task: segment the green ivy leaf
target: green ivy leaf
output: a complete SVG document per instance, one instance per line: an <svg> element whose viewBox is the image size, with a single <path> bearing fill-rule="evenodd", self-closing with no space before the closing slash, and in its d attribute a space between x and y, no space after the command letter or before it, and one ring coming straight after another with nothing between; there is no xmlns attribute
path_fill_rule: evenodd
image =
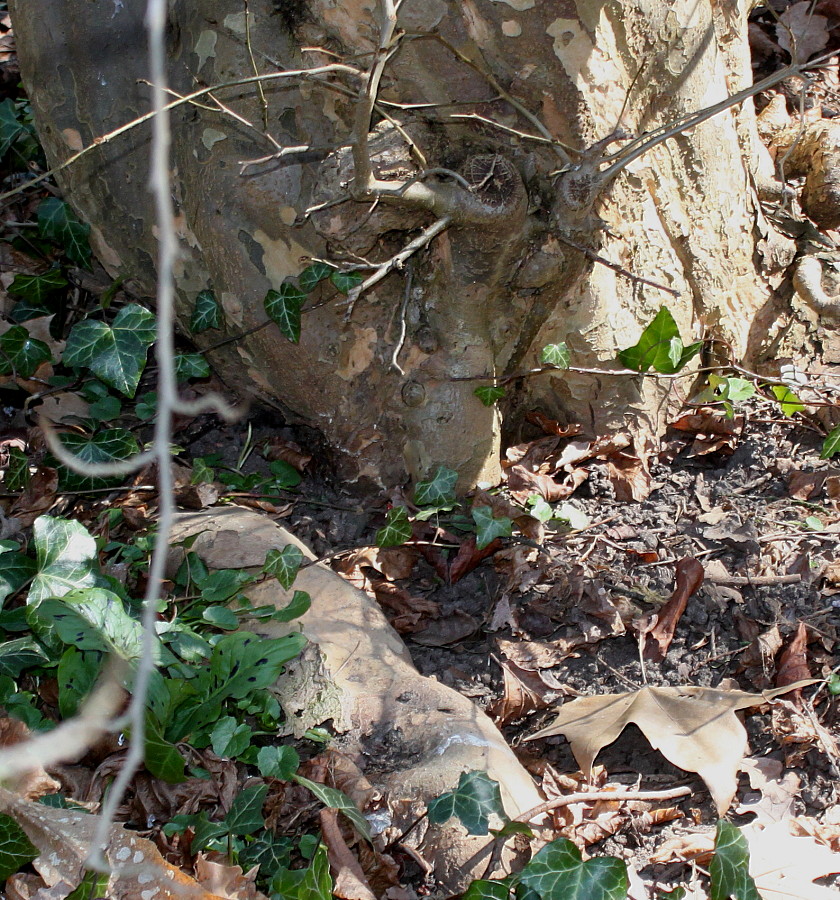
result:
<svg viewBox="0 0 840 900"><path fill-rule="evenodd" d="M472 517L476 525L476 549L483 549L498 537L509 537L512 533L512 520L507 517L494 518L492 509L486 506L480 506L472 508Z"/></svg>
<svg viewBox="0 0 840 900"><path fill-rule="evenodd" d="M499 880L489 880L477 879L471 883L462 897L462 900L508 900L511 889L511 885L509 879Z"/></svg>
<svg viewBox="0 0 840 900"><path fill-rule="evenodd" d="M714 855L709 866L711 879L710 892L711 900L761 900L761 896L749 872L749 853L746 839L738 828L725 820L719 820L717 826Z"/></svg>
<svg viewBox="0 0 840 900"><path fill-rule="evenodd" d="M244 587L254 581L254 577L244 570L236 569L221 569L202 576L197 570L193 575L193 579L200 591L204 600L211 604L223 604L235 597Z"/></svg>
<svg viewBox="0 0 840 900"><path fill-rule="evenodd" d="M544 900L618 900L625 900L629 884L625 862L613 857L596 857L583 862L578 848L568 839L560 838L542 848L520 873L520 884L533 891Z"/></svg>
<svg viewBox="0 0 840 900"><path fill-rule="evenodd" d="M279 291L271 290L267 293L264 302L265 311L268 315L278 326L282 334L293 343L298 343L301 331L301 308L307 296L304 292L289 282L282 284Z"/></svg>
<svg viewBox="0 0 840 900"><path fill-rule="evenodd" d="M202 619L209 624L221 630L232 631L238 627L239 623L239 619L235 612L226 606L208 606L202 612Z"/></svg>
<svg viewBox="0 0 840 900"><path fill-rule="evenodd" d="M203 290L197 295L190 321L190 331L197 335L209 329L219 329L223 321L222 307L211 290Z"/></svg>
<svg viewBox="0 0 840 900"><path fill-rule="evenodd" d="M296 577L303 559L303 553L297 546L290 544L280 550L272 549L267 552L262 571L267 575L275 577L282 587L286 590L290 589Z"/></svg>
<svg viewBox="0 0 840 900"><path fill-rule="evenodd" d="M38 227L41 237L56 242L63 250L65 254L74 264L84 268L90 268L91 249L89 242L90 226L80 221L67 203L55 198L48 198L39 205L37 212Z"/></svg>
<svg viewBox="0 0 840 900"><path fill-rule="evenodd" d="M291 601L284 607L276 610L270 617L273 621L284 622L288 622L300 617L311 607L311 596L305 591L296 590L293 595Z"/></svg>
<svg viewBox="0 0 840 900"><path fill-rule="evenodd" d="M317 848L311 864L308 868L292 870L284 868L279 871L271 881L270 890L271 895L281 897L285 900L332 900L332 882L330 877L327 851L322 843Z"/></svg>
<svg viewBox="0 0 840 900"><path fill-rule="evenodd" d="M130 304L118 312L111 325L96 320L86 319L76 324L69 334L63 357L63 362L71 367L87 367L104 382L132 399L145 366L148 349L155 341L155 318L153 314L137 304Z"/></svg>
<svg viewBox="0 0 840 900"><path fill-rule="evenodd" d="M330 276L331 283L342 293L347 294L355 287L361 283L363 279L362 273L357 271L347 272L342 272L338 270L333 270Z"/></svg>
<svg viewBox="0 0 840 900"><path fill-rule="evenodd" d="M219 757L233 759L239 757L251 744L253 737L253 730L245 723L239 723L233 716L226 716L217 721L210 735L213 752Z"/></svg>
<svg viewBox="0 0 840 900"><path fill-rule="evenodd" d="M84 463L106 463L128 459L139 451L139 447L133 434L125 428L109 428L90 434L71 432L62 433L59 437L62 446L70 453ZM94 477L81 474L60 463L58 467L60 484L63 489L80 491L96 489L121 482L119 477L113 478Z"/></svg>
<svg viewBox="0 0 840 900"><path fill-rule="evenodd" d="M11 445L7 449L8 458L3 481L5 489L12 492L25 490L29 483L30 478L29 467L29 460L27 455L21 448Z"/></svg>
<svg viewBox="0 0 840 900"><path fill-rule="evenodd" d="M23 830L13 818L5 814L0 814L0 882L4 883L12 875L25 865L31 862L39 855L39 851L33 846Z"/></svg>
<svg viewBox="0 0 840 900"><path fill-rule="evenodd" d="M49 661L49 657L42 646L29 637L25 637L6 641L0 643L0 675L5 675L16 679L26 669L43 665Z"/></svg>
<svg viewBox="0 0 840 900"><path fill-rule="evenodd" d="M0 606L6 598L15 594L37 573L37 564L34 560L22 553L14 551L0 554Z"/></svg>
<svg viewBox="0 0 840 900"><path fill-rule="evenodd" d="M475 396L481 401L484 406L489 407L493 406L496 402L504 397L506 392L504 388L500 386L485 385L476 388L474 391Z"/></svg>
<svg viewBox="0 0 840 900"><path fill-rule="evenodd" d="M120 401L115 397L111 395L106 395L95 401L89 405L88 412L89 416L98 422L105 422L117 418L120 414L122 409Z"/></svg>
<svg viewBox="0 0 840 900"><path fill-rule="evenodd" d="M443 506L456 501L454 489L458 479L458 473L441 465L430 480L420 482L415 486L414 499L415 503L420 506Z"/></svg>
<svg viewBox="0 0 840 900"><path fill-rule="evenodd" d="M239 853L238 864L246 871L258 864L260 878L270 879L274 877L280 870L289 866L291 862L291 852L294 845L292 840L284 835L278 835L268 831L263 831Z"/></svg>
<svg viewBox="0 0 840 900"><path fill-rule="evenodd" d="M787 386L781 385L773 385L771 388L773 394L779 403L782 413L786 416L791 416L795 413L804 410L805 406L798 397Z"/></svg>
<svg viewBox="0 0 840 900"><path fill-rule="evenodd" d="M278 746L274 745L260 748L257 757L257 766L262 777L271 777L286 781L291 780L300 765L300 758L295 748L287 745Z"/></svg>
<svg viewBox="0 0 840 900"><path fill-rule="evenodd" d="M700 342L684 347L674 318L666 307L662 307L655 317L644 330L637 344L619 353L617 358L625 367L640 372L646 372L652 367L655 371L665 374L673 374L683 368L689 360L699 352L702 346Z"/></svg>
<svg viewBox="0 0 840 900"><path fill-rule="evenodd" d="M270 686L282 672L284 664L298 655L307 640L303 635L296 632L278 639L266 639L241 632L237 632L221 638L214 647L209 666L209 693L224 698L242 699L257 690Z"/></svg>
<svg viewBox="0 0 840 900"><path fill-rule="evenodd" d="M230 809L224 818L224 823L233 835L248 835L265 827L265 819L262 814L262 808L269 786L265 784L258 784L247 788L240 792L231 805Z"/></svg>
<svg viewBox="0 0 840 900"><path fill-rule="evenodd" d="M489 833L489 816L495 814L504 821L508 819L503 806L498 783L479 770L461 774L458 786L455 790L446 792L428 803L428 817L430 822L439 825L455 815L471 835L485 835Z"/></svg>
<svg viewBox="0 0 840 900"><path fill-rule="evenodd" d="M377 531L375 539L376 545L381 548L400 546L408 541L412 534L412 527L405 507L399 506L386 511L386 525Z"/></svg>
<svg viewBox="0 0 840 900"><path fill-rule="evenodd" d="M36 604L48 598L61 597L73 590L94 586L99 578L96 542L80 522L41 516L34 521L33 536L36 551L37 571L31 583L27 599L28 605Z"/></svg>
<svg viewBox="0 0 840 900"><path fill-rule="evenodd" d="M62 642L81 650L92 650L115 654L127 660L138 659L142 652L143 631L140 622L127 613L119 596L111 591L100 588L86 588L65 593L61 599L45 599L37 607L38 618L51 622Z"/></svg>
<svg viewBox="0 0 840 900"><path fill-rule="evenodd" d="M165 740L152 714L147 712L146 719L144 754L144 762L145 766L151 774L170 784L177 784L186 781L185 768L185 760L175 745Z"/></svg>
<svg viewBox="0 0 840 900"><path fill-rule="evenodd" d="M176 355L173 359L176 379L180 383L194 379L208 378L211 374L211 368L204 356L200 353L185 353Z"/></svg>
<svg viewBox="0 0 840 900"><path fill-rule="evenodd" d="M9 287L8 292L11 296L19 297L33 308L44 307L48 300L56 294L64 291L70 285L60 269L56 268L37 275L17 275ZM42 308L39 315L46 315L48 310ZM24 321L24 319L18 318L15 314L15 321ZM34 314L28 318L35 318Z"/></svg>
<svg viewBox="0 0 840 900"><path fill-rule="evenodd" d="M372 841L369 823L350 798L341 791L310 780L298 775L294 775L293 780L310 790L325 806L337 810L345 815L360 835L369 841Z"/></svg>
<svg viewBox="0 0 840 900"><path fill-rule="evenodd" d="M831 458L840 453L840 424L829 432L823 443L820 458L825 459Z"/></svg>
<svg viewBox="0 0 840 900"><path fill-rule="evenodd" d="M317 262L308 266L302 271L298 277L298 284L301 290L308 294L324 279L330 277L335 270L334 267L322 262Z"/></svg>
<svg viewBox="0 0 840 900"><path fill-rule="evenodd" d="M157 392L145 392L135 405L135 415L140 419L145 421L154 417L157 412Z"/></svg>
<svg viewBox="0 0 840 900"><path fill-rule="evenodd" d="M26 328L20 325L14 325L0 336L0 375L13 374L23 378L30 378L41 364L50 361L52 357L48 346L42 341L32 338Z"/></svg>
<svg viewBox="0 0 840 900"><path fill-rule="evenodd" d="M16 106L10 98L5 98L0 105L0 161L4 157L14 142L20 137L26 135L27 131L26 125L20 118ZM5 880L5 875L1 880Z"/></svg>
<svg viewBox="0 0 840 900"><path fill-rule="evenodd" d="M544 346L541 353L541 360L542 364L555 366L561 369L565 369L569 367L570 361L570 352L568 346L564 341L559 343L551 344Z"/></svg>

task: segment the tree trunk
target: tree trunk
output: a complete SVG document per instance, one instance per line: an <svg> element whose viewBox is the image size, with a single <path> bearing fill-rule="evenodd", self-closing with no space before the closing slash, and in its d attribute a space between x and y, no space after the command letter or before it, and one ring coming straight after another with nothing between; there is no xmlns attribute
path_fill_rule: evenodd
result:
<svg viewBox="0 0 840 900"><path fill-rule="evenodd" d="M209 359L230 386L293 412L322 431L338 452L342 477L363 487L421 476L440 463L459 471L462 486L497 479L501 437L515 437L521 413L535 407L593 432L623 427L641 441L661 431L671 386L651 379L553 372L511 382L498 410L481 405L467 376L500 377L532 367L545 343L568 342L576 366L614 367L615 351L634 344L644 324L667 304L687 341L711 328L747 360L760 352L777 314L772 293L791 251L764 226L753 186L768 176L749 100L629 158L630 138L677 122L751 84L745 5L709 0L578 0L404 0L370 117L363 108L365 78L387 29L383 0L171 0L171 88L182 93L251 76L342 63L359 70L273 80L219 89L173 111L173 155L182 255L177 274L179 319L186 324L198 291L211 287L225 308L225 331L200 335L202 347L266 322L263 298L318 258L339 266L386 261L416 239L419 248L397 269L359 297L349 318L345 300L325 281L307 297L300 342L293 345L273 324L209 352ZM111 0L28 0L11 3L24 76L49 159L54 164L148 109L142 3ZM154 292L155 227L146 186L149 126L141 125L90 153L60 174L61 187L93 228L94 249L108 270L145 296ZM277 153L266 131L285 149L283 156L245 167L241 163ZM621 272L593 260L595 254L616 263Z"/></svg>

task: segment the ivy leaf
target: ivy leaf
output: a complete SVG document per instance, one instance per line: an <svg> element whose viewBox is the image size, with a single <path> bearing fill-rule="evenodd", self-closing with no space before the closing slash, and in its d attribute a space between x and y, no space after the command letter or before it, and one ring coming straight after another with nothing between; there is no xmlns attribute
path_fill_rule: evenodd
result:
<svg viewBox="0 0 840 900"><path fill-rule="evenodd" d="M217 721L210 735L213 752L218 756L222 758L234 759L240 756L251 744L253 737L253 730L245 723L240 723L233 716L226 716Z"/></svg>
<svg viewBox="0 0 840 900"><path fill-rule="evenodd" d="M455 815L471 835L485 835L489 833L489 816L495 814L504 821L508 819L503 806L498 782L488 777L484 772L472 771L461 774L458 786L455 790L447 792L429 802L427 811L430 823L441 824Z"/></svg>
<svg viewBox="0 0 840 900"><path fill-rule="evenodd" d="M0 606L8 596L14 596L33 576L37 570L37 564L34 560L22 553L14 551L0 554Z"/></svg>
<svg viewBox="0 0 840 900"><path fill-rule="evenodd" d="M640 372L646 372L652 367L658 372L665 374L673 374L683 368L690 359L700 351L702 343L698 342L684 348L674 317L666 307L662 307L655 317L644 330L637 344L618 353L618 359L627 368Z"/></svg>
<svg viewBox="0 0 840 900"><path fill-rule="evenodd" d="M625 862L613 857L596 857L583 862L580 851L571 841L565 838L560 838L542 848L520 873L520 884L533 891L544 900L553 900L561 897L565 900L625 900L629 884Z"/></svg>
<svg viewBox="0 0 840 900"><path fill-rule="evenodd" d="M139 451L139 447L133 434L125 428L109 428L90 434L71 432L62 433L59 437L62 446L82 462L87 463L104 463L128 459ZM120 482L120 477L112 478L94 477L81 474L60 463L58 467L61 487L64 489L81 491L96 489Z"/></svg>
<svg viewBox="0 0 840 900"><path fill-rule="evenodd" d="M787 416L791 416L795 413L804 410L805 406L798 397L787 386L781 385L773 385L771 388L773 394L779 403L782 413Z"/></svg>
<svg viewBox="0 0 840 900"><path fill-rule="evenodd" d="M27 302L32 307L44 307L47 300L54 295L63 291L68 287L69 283L60 270L56 268L37 275L17 275L7 290L9 294ZM40 315L47 315L47 309L42 309ZM23 319L15 317L15 321L24 321ZM32 319L36 316L28 316Z"/></svg>
<svg viewBox="0 0 840 900"><path fill-rule="evenodd" d="M505 396L505 389L500 386L486 385L477 387L474 391L475 396L477 396L484 406L489 407L493 406L497 401Z"/></svg>
<svg viewBox="0 0 840 900"><path fill-rule="evenodd" d="M386 525L377 531L375 539L376 545L381 548L394 547L404 544L412 537L412 527L405 507L399 506L386 511Z"/></svg>
<svg viewBox="0 0 840 900"><path fill-rule="evenodd" d="M197 295L190 321L190 331L197 335L209 329L219 329L223 321L222 307L211 290L203 290Z"/></svg>
<svg viewBox="0 0 840 900"><path fill-rule="evenodd" d="M363 278L362 274L358 271L346 272L342 272L338 270L333 270L330 276L330 279L334 286L342 293L346 294L362 282Z"/></svg>
<svg viewBox="0 0 840 900"><path fill-rule="evenodd" d="M202 620L221 630L232 631L238 627L239 623L239 619L235 612L226 606L207 606L202 612Z"/></svg>
<svg viewBox="0 0 840 900"><path fill-rule="evenodd" d="M480 550L487 546L498 537L509 537L512 533L512 520L507 517L494 518L492 509L486 506L480 506L472 508L472 517L476 525L476 548Z"/></svg>
<svg viewBox="0 0 840 900"><path fill-rule="evenodd" d="M286 781L290 780L297 770L300 763L300 758L295 748L287 745L278 746L273 745L260 748L257 757L257 766L262 777L271 777Z"/></svg>
<svg viewBox="0 0 840 900"><path fill-rule="evenodd" d="M335 270L334 267L322 262L317 262L310 265L303 270L298 277L298 284L301 290L308 294L324 279L330 277Z"/></svg>
<svg viewBox="0 0 840 900"><path fill-rule="evenodd" d="M348 796L341 791L310 780L298 775L294 775L292 780L307 788L326 806L342 813L349 819L359 834L370 842L371 840L370 826L367 820Z"/></svg>
<svg viewBox="0 0 840 900"><path fill-rule="evenodd" d="M12 817L0 813L0 882L3 882L25 865L31 862L39 855L39 851L32 844L21 827Z"/></svg>
<svg viewBox="0 0 840 900"><path fill-rule="evenodd" d="M458 473L441 465L430 480L420 482L415 486L414 499L415 503L420 506L443 506L456 501L454 489L458 479Z"/></svg>
<svg viewBox="0 0 840 900"><path fill-rule="evenodd" d="M0 375L13 374L23 378L30 378L41 364L50 361L52 357L48 346L42 341L32 338L26 328L20 325L13 325L0 338Z"/></svg>
<svg viewBox="0 0 840 900"><path fill-rule="evenodd" d="M209 364L205 358L201 353L185 353L176 355L173 359L176 379L180 383L194 379L208 378L211 374L211 369Z"/></svg>
<svg viewBox="0 0 840 900"><path fill-rule="evenodd" d="M828 459L840 453L840 424L829 432L823 443L820 458L824 459Z"/></svg>
<svg viewBox="0 0 840 900"><path fill-rule="evenodd" d="M25 637L6 641L0 643L0 675L8 676L16 679L25 669L43 665L49 661L49 657L42 646L29 637Z"/></svg>
<svg viewBox="0 0 840 900"><path fill-rule="evenodd" d="M36 604L48 598L61 597L73 590L94 586L99 578L96 542L80 522L41 516L34 521L33 534L38 570L31 583L27 599L28 605Z"/></svg>
<svg viewBox="0 0 840 900"><path fill-rule="evenodd" d="M214 647L209 666L209 692L221 699L227 698L242 699L259 689L265 688L272 684L282 672L284 664L298 655L306 640L304 636L297 632L275 639L260 639L252 634L237 632L221 638Z"/></svg>
<svg viewBox="0 0 840 900"><path fill-rule="evenodd" d="M265 820L262 814L262 808L269 786L265 784L257 784L243 790L234 800L228 812L224 818L224 823L233 835L247 835L265 827Z"/></svg>
<svg viewBox="0 0 840 900"><path fill-rule="evenodd" d="M120 415L122 407L120 401L115 397L111 395L107 395L89 404L88 412L89 416L98 422L104 422L116 418Z"/></svg>
<svg viewBox="0 0 840 900"><path fill-rule="evenodd" d="M152 714L148 713L146 717L144 755L144 765L152 775L170 784L177 784L185 781L185 759L181 755L176 746L165 740Z"/></svg>
<svg viewBox="0 0 840 900"><path fill-rule="evenodd" d="M305 591L296 590L293 595L291 601L284 607L276 610L270 617L273 621L284 622L291 621L303 615L311 607L311 596Z"/></svg>
<svg viewBox="0 0 840 900"><path fill-rule="evenodd" d="M7 463L3 480L5 489L12 492L24 490L29 484L30 476L28 455L18 447L7 445Z"/></svg>
<svg viewBox="0 0 840 900"><path fill-rule="evenodd" d="M111 325L96 320L86 319L76 324L69 334L63 357L64 364L75 367L87 367L104 382L132 399L145 366L148 349L155 341L155 318L153 314L138 304L130 304L118 312Z"/></svg>
<svg viewBox="0 0 840 900"><path fill-rule="evenodd" d="M238 569L219 569L203 576L198 570L193 575L193 580L199 588L204 600L211 604L223 604L235 597L243 587L253 582L254 578L248 572Z"/></svg>
<svg viewBox="0 0 840 900"><path fill-rule="evenodd" d="M276 873L270 884L270 895L282 897L286 900L332 900L333 893L327 852L324 845L319 844L309 868L292 870L285 868Z"/></svg>
<svg viewBox="0 0 840 900"><path fill-rule="evenodd" d="M568 368L570 363L570 352L568 346L564 341L559 343L551 344L544 346L541 353L541 362L546 365L552 365L562 369Z"/></svg>
<svg viewBox="0 0 840 900"><path fill-rule="evenodd" d="M710 894L713 900L762 900L752 877L749 873L749 853L746 839L738 828L725 820L719 820L717 826L714 855L709 866L711 879Z"/></svg>
<svg viewBox="0 0 840 900"><path fill-rule="evenodd" d="M39 205L37 212L38 227L41 237L56 242L63 250L65 254L74 264L84 268L90 268L91 249L89 242L90 226L80 221L67 203L55 198L48 198Z"/></svg>
<svg viewBox="0 0 840 900"><path fill-rule="evenodd" d="M462 896L462 900L508 900L511 889L510 881L508 879L500 880L489 880L477 879L469 885L466 891Z"/></svg>
<svg viewBox="0 0 840 900"><path fill-rule="evenodd" d="M293 343L298 343L301 331L301 313L302 305L306 298L306 294L289 282L282 284L279 291L271 290L267 293L264 302L265 311L268 315L278 326L282 334Z"/></svg>
<svg viewBox="0 0 840 900"><path fill-rule="evenodd" d="M140 622L127 613L119 596L111 591L99 588L69 591L60 599L45 599L37 607L37 614L40 619L49 621L62 641L81 650L92 650L115 654L126 660L138 659L142 652L143 631Z"/></svg>
<svg viewBox="0 0 840 900"><path fill-rule="evenodd" d="M259 865L260 878L271 878L282 869L288 867L291 862L291 854L294 844L290 838L284 835L277 835L270 831L264 830L250 843L245 846L238 854L238 863L246 872L254 866Z"/></svg>
<svg viewBox="0 0 840 900"><path fill-rule="evenodd" d="M303 559L303 553L297 546L290 544L280 550L272 549L267 552L263 568L265 574L275 577L282 587L288 591L294 582Z"/></svg>
<svg viewBox="0 0 840 900"><path fill-rule="evenodd" d="M0 161L4 157L12 145L18 138L27 133L26 125L20 120L15 104L9 97L0 102ZM0 881L4 880L8 876L3 876Z"/></svg>

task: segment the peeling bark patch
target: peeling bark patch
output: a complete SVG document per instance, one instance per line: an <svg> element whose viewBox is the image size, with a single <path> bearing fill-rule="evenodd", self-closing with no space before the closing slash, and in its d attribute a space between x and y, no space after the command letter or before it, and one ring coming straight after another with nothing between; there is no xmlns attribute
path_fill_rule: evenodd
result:
<svg viewBox="0 0 840 900"><path fill-rule="evenodd" d="M238 34L245 34L246 30L246 13L242 10L241 12L229 14L223 21L223 24L226 29Z"/></svg>
<svg viewBox="0 0 840 900"><path fill-rule="evenodd" d="M492 2L503 2L510 6L517 11L522 11L534 8L536 0L492 0Z"/></svg>
<svg viewBox="0 0 840 900"><path fill-rule="evenodd" d="M195 44L193 52L199 57L199 61L197 71L201 70L208 58L215 55L216 44L218 36L216 31L207 29L201 32L199 37Z"/></svg>
<svg viewBox="0 0 840 900"><path fill-rule="evenodd" d="M227 134L216 129L208 127L202 133L202 143L208 151L214 146L213 145L227 138Z"/></svg>
<svg viewBox="0 0 840 900"><path fill-rule="evenodd" d="M306 250L292 239L273 239L259 228L253 234L253 239L263 248L262 262L264 266L264 273L269 279L273 288L278 289L287 278L295 276L300 273L303 267L301 261L306 255Z"/></svg>
<svg viewBox="0 0 840 900"><path fill-rule="evenodd" d="M284 225L291 227L297 221L297 213L293 206L282 206L279 211L280 218Z"/></svg>
<svg viewBox="0 0 840 900"><path fill-rule="evenodd" d="M66 128L61 131L61 133L66 145L73 151L79 151L83 149L83 142L80 134L78 130L71 128Z"/></svg>
<svg viewBox="0 0 840 900"><path fill-rule="evenodd" d="M519 23L513 20L507 20L502 23L501 29L504 35L508 37L517 37L521 35L522 29Z"/></svg>
<svg viewBox="0 0 840 900"><path fill-rule="evenodd" d="M265 251L263 246L259 243L246 231L241 229L238 234L238 238L245 248L249 259L256 269L265 277L266 271L264 263L264 257Z"/></svg>
<svg viewBox="0 0 840 900"><path fill-rule="evenodd" d="M565 19L557 18L546 29L548 35L554 39L554 53L563 65L567 73L576 83L580 88L579 79L594 49L592 42L588 35L584 33L578 21L573 19Z"/></svg>
<svg viewBox="0 0 840 900"><path fill-rule="evenodd" d="M340 356L340 364L336 371L336 375L344 380L349 380L369 368L374 358L377 339L376 329L353 326L353 333L343 345Z"/></svg>
<svg viewBox="0 0 840 900"><path fill-rule="evenodd" d="M220 301L226 317L230 321L238 325L242 325L243 311L242 302L238 295L230 292L221 292Z"/></svg>

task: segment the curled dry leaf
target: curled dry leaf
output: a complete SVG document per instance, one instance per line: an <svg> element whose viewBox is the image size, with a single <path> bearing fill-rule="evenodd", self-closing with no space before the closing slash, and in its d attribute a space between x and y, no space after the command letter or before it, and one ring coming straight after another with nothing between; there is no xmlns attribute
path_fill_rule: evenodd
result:
<svg viewBox="0 0 840 900"><path fill-rule="evenodd" d="M701 687L646 687L639 691L579 698L563 705L557 719L549 726L526 738L534 740L560 734L565 736L582 771L587 772L601 749L616 740L627 725L633 723L644 733L651 745L677 767L699 774L708 787L720 815L726 812L737 790L737 772L747 746L747 734L734 711L764 704L796 686L791 686L758 694Z"/></svg>
<svg viewBox="0 0 840 900"><path fill-rule="evenodd" d="M199 853L195 860L195 872L197 881L213 895L231 900L267 900L264 894L256 889L255 882L259 867L255 866L245 874L239 865L230 865L221 854L209 854Z"/></svg>
<svg viewBox="0 0 840 900"><path fill-rule="evenodd" d="M702 585L704 577L704 570L702 565L696 558L688 557L678 561L676 565L676 584L673 594L661 608L658 614L649 618L639 633L644 643L644 658L658 662L664 658L673 639L676 628L686 608L688 600Z"/></svg>
<svg viewBox="0 0 840 900"><path fill-rule="evenodd" d="M65 882L75 888L81 880L100 817L73 810L53 808L21 798L0 787L0 811L12 817L20 826L40 854L32 864L49 887ZM211 893L192 878L166 861L153 843L115 823L110 827L104 854L111 870L107 891L108 900L135 900L144 896L162 900L219 900L219 895Z"/></svg>
<svg viewBox="0 0 840 900"><path fill-rule="evenodd" d="M532 712L547 708L557 701L565 692L562 685L549 673L542 673L521 668L509 660L501 660L504 682L503 694L487 711L499 725L520 719Z"/></svg>
<svg viewBox="0 0 840 900"><path fill-rule="evenodd" d="M373 892L358 861L345 841L338 823L338 811L330 808L320 810L320 821L322 837L326 846L333 880L333 896L346 900L376 900L376 896Z"/></svg>
<svg viewBox="0 0 840 900"><path fill-rule="evenodd" d="M16 793L28 800L35 800L47 794L54 793L61 789L61 785L44 770L37 762L33 760L33 766L32 770L19 776L15 781L14 788ZM16 719L2 718L0 722L0 747L6 747L26 741L30 734L29 728L22 722Z"/></svg>
<svg viewBox="0 0 840 900"><path fill-rule="evenodd" d="M781 653L777 669L776 680L777 687L781 687L805 680L810 679L811 675L807 660L807 629L804 623L800 622L795 635ZM797 703L801 702L801 689L793 689L790 697Z"/></svg>
<svg viewBox="0 0 840 900"><path fill-rule="evenodd" d="M739 815L754 813L756 817L754 821L762 825L767 825L792 818L800 786L800 778L796 773L789 771L783 774L784 768L781 762L768 756L761 758L747 758L741 763L741 768L748 776L751 788L756 792L753 796L746 796L736 810Z"/></svg>

